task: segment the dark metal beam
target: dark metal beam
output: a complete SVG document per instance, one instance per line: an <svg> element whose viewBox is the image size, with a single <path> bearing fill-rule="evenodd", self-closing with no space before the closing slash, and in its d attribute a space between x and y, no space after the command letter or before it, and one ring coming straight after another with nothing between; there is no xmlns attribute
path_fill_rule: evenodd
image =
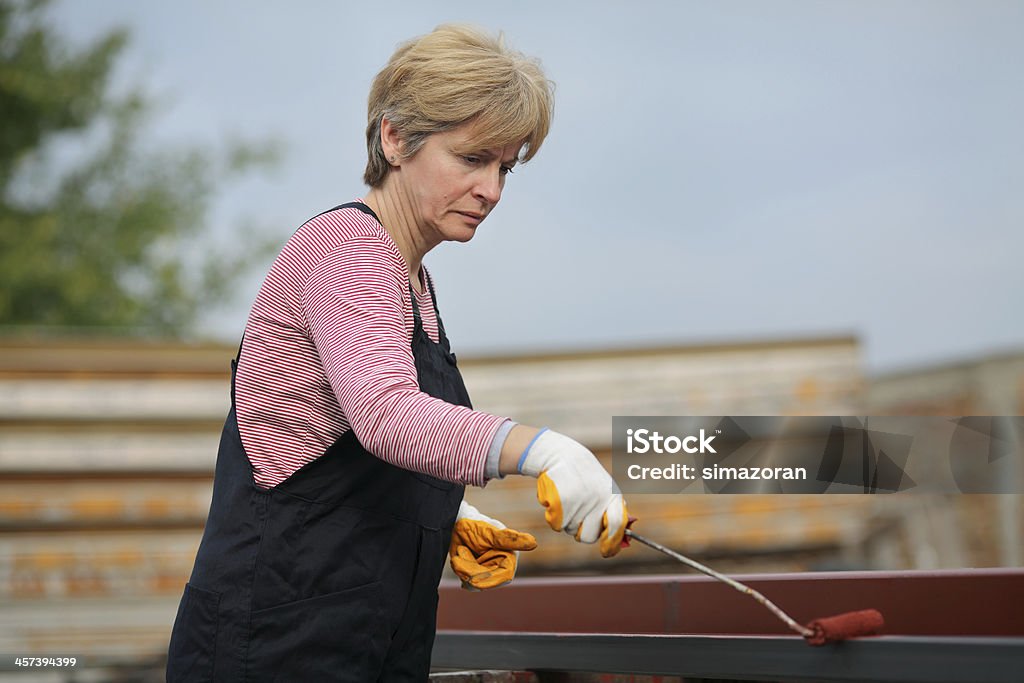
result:
<svg viewBox="0 0 1024 683"><path fill-rule="evenodd" d="M1024 638L930 637L889 636L859 640L813 648L798 637L770 637L558 634L439 631L432 660L433 666L543 671L621 673L757 681L877 681L919 683L1020 683L1024 678Z"/></svg>

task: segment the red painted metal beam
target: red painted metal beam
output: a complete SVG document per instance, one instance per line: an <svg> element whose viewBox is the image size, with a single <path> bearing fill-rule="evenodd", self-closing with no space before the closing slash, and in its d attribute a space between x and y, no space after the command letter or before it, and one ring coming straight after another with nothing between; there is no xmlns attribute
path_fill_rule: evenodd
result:
<svg viewBox="0 0 1024 683"><path fill-rule="evenodd" d="M456 582L441 583L438 630L616 634L767 635L792 635L784 625L753 599L705 576L665 576L520 579L501 589L474 593L461 590ZM884 635L945 636L1024 636L1024 569L983 569L977 570L813 573L746 575L738 578L762 593L799 622L859 609L877 608L886 619Z"/></svg>

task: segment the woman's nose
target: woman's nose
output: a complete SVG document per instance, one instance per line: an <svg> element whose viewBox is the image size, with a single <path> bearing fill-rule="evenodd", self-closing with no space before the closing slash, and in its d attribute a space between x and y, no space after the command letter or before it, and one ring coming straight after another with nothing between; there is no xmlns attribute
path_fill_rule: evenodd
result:
<svg viewBox="0 0 1024 683"><path fill-rule="evenodd" d="M482 175L476 186L474 193L477 198L492 207L499 202L502 190L502 178L500 168L492 172L488 168L488 171Z"/></svg>

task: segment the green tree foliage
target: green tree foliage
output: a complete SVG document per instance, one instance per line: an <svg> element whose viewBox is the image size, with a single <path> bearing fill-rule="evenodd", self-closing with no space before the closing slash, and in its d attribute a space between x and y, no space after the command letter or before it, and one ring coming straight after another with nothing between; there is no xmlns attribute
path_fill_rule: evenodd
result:
<svg viewBox="0 0 1024 683"><path fill-rule="evenodd" d="M269 244L250 235L234 239L232 249L216 249L205 221L212 200L225 184L277 159L274 145L237 142L220 150L146 148L143 131L150 103L139 90L115 95L110 75L129 38L123 30L114 31L75 51L47 22L44 1L0 0L0 311L0 330L36 330L60 327L118 330L144 334L182 336L193 332L200 314L226 301L232 284L255 259L266 257Z"/></svg>

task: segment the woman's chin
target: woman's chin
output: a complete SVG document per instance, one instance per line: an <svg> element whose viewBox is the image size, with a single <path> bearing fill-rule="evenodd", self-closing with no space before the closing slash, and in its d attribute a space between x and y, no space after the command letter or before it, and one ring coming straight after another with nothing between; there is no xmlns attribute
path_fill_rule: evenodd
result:
<svg viewBox="0 0 1024 683"><path fill-rule="evenodd" d="M473 238L476 232L476 228L473 227L462 226L458 228L452 229L446 231L446 240L463 243L468 242Z"/></svg>

